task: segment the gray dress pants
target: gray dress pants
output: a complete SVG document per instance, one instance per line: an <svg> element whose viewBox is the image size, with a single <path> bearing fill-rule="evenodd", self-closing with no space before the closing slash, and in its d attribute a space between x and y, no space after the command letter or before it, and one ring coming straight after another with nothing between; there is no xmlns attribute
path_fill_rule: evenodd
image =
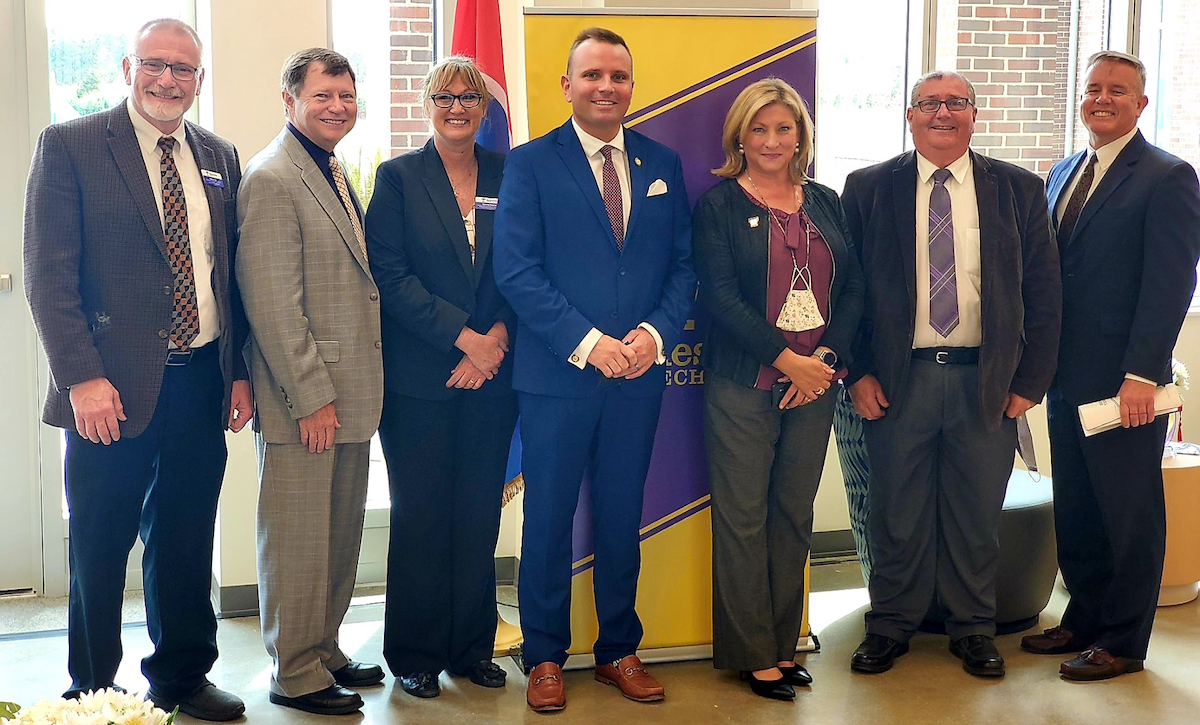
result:
<svg viewBox="0 0 1200 725"><path fill-rule="evenodd" d="M937 597L948 611L946 630L952 640L975 634L995 635L995 582L999 561L998 526L1004 499L1015 456L1016 427L1013 419L1004 418L998 430L988 432L980 415L978 369L976 365L942 365L932 361L912 360L906 389L897 397L903 402L878 420L863 422L871 472L868 531L873 566L869 583L871 608L865 616L867 633L883 635L902 642L909 640Z"/></svg>
<svg viewBox="0 0 1200 725"><path fill-rule="evenodd" d="M705 429L712 498L714 668L758 671L794 658L803 617L805 568L811 540L814 501L826 455L836 395L833 391L806 405L782 412L771 404L771 392L749 388L711 373L705 380Z"/></svg>

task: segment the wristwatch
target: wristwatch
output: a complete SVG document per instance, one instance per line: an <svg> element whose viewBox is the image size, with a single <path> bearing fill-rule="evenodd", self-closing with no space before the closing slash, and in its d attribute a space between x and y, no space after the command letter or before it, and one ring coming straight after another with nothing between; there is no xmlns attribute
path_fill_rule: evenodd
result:
<svg viewBox="0 0 1200 725"><path fill-rule="evenodd" d="M836 368L838 357L836 353L828 349L824 349L813 353L813 357L815 357L830 368Z"/></svg>

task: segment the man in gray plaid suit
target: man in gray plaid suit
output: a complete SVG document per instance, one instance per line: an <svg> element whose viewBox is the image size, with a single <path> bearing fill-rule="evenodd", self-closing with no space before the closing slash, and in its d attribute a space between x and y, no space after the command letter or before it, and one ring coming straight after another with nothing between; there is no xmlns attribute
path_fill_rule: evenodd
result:
<svg viewBox="0 0 1200 725"><path fill-rule="evenodd" d="M296 53L286 62L281 81L288 122L278 136L249 163L238 200L241 240L237 268L251 328L250 371L257 390L256 434L260 467L258 526L259 593L264 642L275 663L270 688L270 702L319 714L349 714L362 708L361 696L346 688L378 684L384 678L380 666L351 661L338 647L338 629L350 603L362 535L370 441L380 421L383 381L378 291L370 273L363 240L361 208L332 150L354 125L357 112L354 73L345 57L327 49L313 48Z"/></svg>
<svg viewBox="0 0 1200 725"><path fill-rule="evenodd" d="M65 430L65 487L70 516L69 697L112 686L121 658L121 607L127 557L139 533L145 544L143 567L147 625L155 650L141 662L151 698L157 706L207 720L233 720L245 710L240 698L217 689L206 677L217 657L216 623L209 596L215 515L226 460L225 429L241 430L253 407L242 351L248 330L231 271L236 243L235 196L241 172L232 144L182 119L204 80L200 40L192 28L177 20L154 20L140 28L122 65L130 99L117 107L44 129L38 142L27 187L24 235L25 288L52 374L42 419Z"/></svg>

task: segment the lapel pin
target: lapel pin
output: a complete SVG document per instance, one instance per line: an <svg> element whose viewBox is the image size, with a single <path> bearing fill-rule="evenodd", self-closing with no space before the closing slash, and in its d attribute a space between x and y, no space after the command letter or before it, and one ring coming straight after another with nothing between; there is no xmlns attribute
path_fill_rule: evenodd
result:
<svg viewBox="0 0 1200 725"><path fill-rule="evenodd" d="M760 218L759 216L756 216L748 218L748 223L750 228L756 228L759 226Z"/></svg>
<svg viewBox="0 0 1200 725"><path fill-rule="evenodd" d="M635 165L640 166L642 165L642 162L640 158L636 157L635 156L634 162L635 160Z"/></svg>

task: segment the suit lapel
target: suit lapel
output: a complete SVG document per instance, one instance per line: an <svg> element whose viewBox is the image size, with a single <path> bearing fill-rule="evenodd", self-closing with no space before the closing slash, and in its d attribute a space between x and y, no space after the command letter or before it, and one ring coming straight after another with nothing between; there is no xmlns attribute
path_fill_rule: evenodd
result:
<svg viewBox="0 0 1200 725"><path fill-rule="evenodd" d="M474 281L475 273L470 254L469 242L455 195L447 173L432 140L429 140L421 152L423 159L423 182L453 250L468 280Z"/></svg>
<svg viewBox="0 0 1200 725"><path fill-rule="evenodd" d="M300 142L293 135L285 126L279 137L285 149L300 171L302 181L313 195L315 199L333 223L347 247L363 269L369 273L369 268L349 219L348 213L330 184L314 160ZM349 188L349 193L354 197L354 190Z"/></svg>
<svg viewBox="0 0 1200 725"><path fill-rule="evenodd" d="M1068 243L1079 237L1081 232L1113 193L1132 173L1132 167L1138 161L1146 143L1139 130L1119 154L1106 172L1095 190L1084 205Z"/></svg>
<svg viewBox="0 0 1200 725"><path fill-rule="evenodd" d="M988 319L989 300L993 298L993 291L1001 285L1001 258L1009 258L998 248L1005 238L1000 232L1001 226L999 206L998 180L987 159L971 151L972 165L979 221L979 240L981 291L981 319Z"/></svg>
<svg viewBox="0 0 1200 725"><path fill-rule="evenodd" d="M122 104L110 111L108 130L108 143L121 175L131 194L148 231L166 260L168 256L162 224L154 194L153 187L147 174L147 169L126 105Z"/></svg>
<svg viewBox="0 0 1200 725"><path fill-rule="evenodd" d="M644 205L649 184L648 180L650 172L645 164L638 163L644 150L640 138L626 129L625 134L625 147L630 176L630 188L631 202L629 219L626 228L626 244L632 237L630 232L634 227L640 211Z"/></svg>
<svg viewBox="0 0 1200 725"><path fill-rule="evenodd" d="M1047 192L1049 210L1052 226L1057 235L1059 220L1056 211L1059 205L1062 195L1071 180L1076 174L1087 155L1086 151L1077 154L1069 159L1066 165L1066 171L1052 179ZM1060 246L1065 246L1066 240L1060 240Z"/></svg>
<svg viewBox="0 0 1200 725"><path fill-rule="evenodd" d="M915 251L917 243L915 229L916 187L917 177L915 152L910 152L902 158L892 174L892 189L897 240L904 268L910 315L910 319L915 319L916 301L916 270Z"/></svg>
<svg viewBox="0 0 1200 725"><path fill-rule="evenodd" d="M495 212L491 210L476 210L476 257L481 263L475 266L475 272L474 281L477 287L480 280L480 276L491 247ZM503 172L503 162L495 163L489 160L485 161L481 160L479 168L479 175L477 188L479 195L491 198L498 198Z"/></svg>
<svg viewBox="0 0 1200 725"><path fill-rule="evenodd" d="M220 280L228 279L228 242L226 234L225 203L221 187L204 183L203 170L215 170L219 168L216 155L212 148L205 145L187 121L185 121L186 137L192 152L202 184L209 210L213 246L214 268L215 272L213 281L214 289L220 284ZM218 301L223 299L222 290L216 289ZM231 180L222 178L227 185Z"/></svg>
<svg viewBox="0 0 1200 725"><path fill-rule="evenodd" d="M607 232L607 236L615 251L616 243L612 233L612 227L588 159L584 153L582 146L570 120L558 129L558 149L561 159L590 205L597 220Z"/></svg>

